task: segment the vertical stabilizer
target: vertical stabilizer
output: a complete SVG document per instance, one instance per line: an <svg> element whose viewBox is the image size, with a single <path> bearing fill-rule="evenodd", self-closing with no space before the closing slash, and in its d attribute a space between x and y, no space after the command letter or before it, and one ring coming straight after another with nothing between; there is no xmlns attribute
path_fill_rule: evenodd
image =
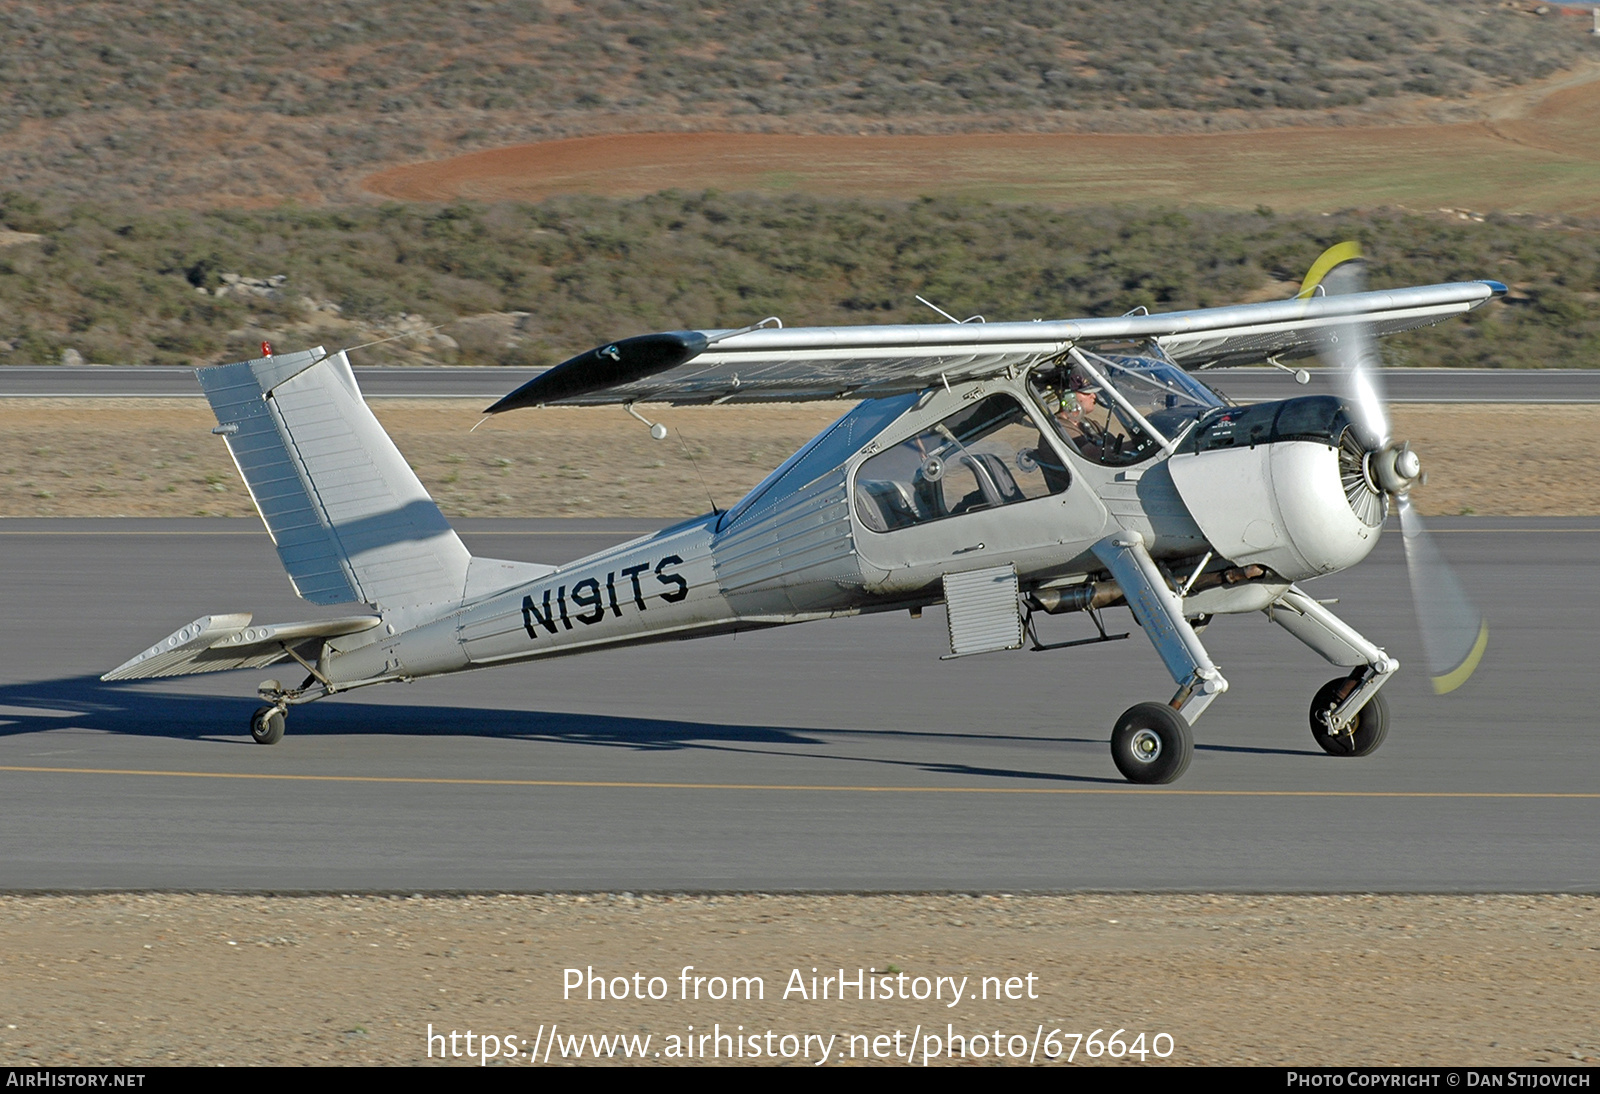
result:
<svg viewBox="0 0 1600 1094"><path fill-rule="evenodd" d="M465 587L470 555L364 401L344 352L329 356L320 348L196 370L224 437L299 596L318 604L361 602L389 608L460 600Z"/></svg>

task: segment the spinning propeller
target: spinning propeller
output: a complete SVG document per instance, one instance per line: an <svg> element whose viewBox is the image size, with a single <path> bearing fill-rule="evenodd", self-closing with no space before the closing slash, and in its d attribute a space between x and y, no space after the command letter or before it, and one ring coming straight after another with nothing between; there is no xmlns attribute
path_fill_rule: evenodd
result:
<svg viewBox="0 0 1600 1094"><path fill-rule="evenodd" d="M1410 584L1424 650L1435 692L1443 695L1465 683L1480 662L1487 644L1488 628L1482 612L1470 601L1455 575L1427 533L1422 519L1410 503L1409 490L1424 480L1420 460L1407 442L1395 443L1391 438L1387 409L1382 398L1380 364L1371 327L1367 322L1352 322L1333 328L1325 337L1321 353L1328 364L1338 369L1354 428L1365 451L1361 469L1368 485L1393 499L1399 513ZM1331 296L1365 290L1365 265L1359 246L1352 242L1336 245L1321 256L1308 273L1299 296L1308 298L1320 291Z"/></svg>

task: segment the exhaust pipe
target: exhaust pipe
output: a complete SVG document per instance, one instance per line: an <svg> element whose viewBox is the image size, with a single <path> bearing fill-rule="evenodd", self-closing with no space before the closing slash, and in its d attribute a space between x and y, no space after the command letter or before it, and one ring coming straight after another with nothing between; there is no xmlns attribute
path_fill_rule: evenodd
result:
<svg viewBox="0 0 1600 1094"><path fill-rule="evenodd" d="M1038 589L1027 593L1027 599L1030 607L1052 615L1078 611L1094 610L1126 603L1121 586L1116 581L1107 579L1102 581L1088 581L1082 584L1057 588ZM1201 575L1189 589L1190 593L1222 585L1230 586L1260 580L1269 576L1269 572L1259 564L1241 567L1233 567Z"/></svg>

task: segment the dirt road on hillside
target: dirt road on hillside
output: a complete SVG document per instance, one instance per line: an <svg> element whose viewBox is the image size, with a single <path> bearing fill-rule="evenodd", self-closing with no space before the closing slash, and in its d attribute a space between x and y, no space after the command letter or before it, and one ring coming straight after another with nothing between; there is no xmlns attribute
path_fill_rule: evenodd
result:
<svg viewBox="0 0 1600 1094"><path fill-rule="evenodd" d="M1364 127L1301 127L1174 135L1019 133L843 136L729 132L635 133L545 141L389 168L368 176L362 184L370 193L404 201L535 200L572 192L634 197L670 188L808 192L840 196L908 199L927 194L1065 205L1140 202L1327 211L1353 207L1392 206L1586 214L1600 212L1600 142L1593 137L1593 119L1600 104L1600 65L1530 87L1451 107L1459 121Z"/></svg>

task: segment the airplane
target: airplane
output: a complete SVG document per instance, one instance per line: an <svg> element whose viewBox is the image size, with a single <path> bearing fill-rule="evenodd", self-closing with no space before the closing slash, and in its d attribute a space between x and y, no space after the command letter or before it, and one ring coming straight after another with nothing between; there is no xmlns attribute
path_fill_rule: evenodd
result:
<svg viewBox="0 0 1600 1094"><path fill-rule="evenodd" d="M1486 280L1366 292L1360 248L1342 243L1321 256L1293 299L1160 314L1057 320L786 328L774 317L741 329L682 330L636 336L599 346L549 369L487 408L489 415L548 405L615 405L664 436L635 406L847 400L855 404L730 508L710 512L560 566L471 556L363 400L346 353L315 349L196 369L225 440L298 595L317 605L358 605L351 615L306 622L256 624L249 613L204 615L101 677L121 681L292 663L306 674L299 685L263 681L250 733L262 745L281 741L289 707L368 686L612 648L863 614L945 606L951 657L1112 641L1103 613L1125 605L1177 685L1170 700L1135 703L1114 723L1110 743L1115 766L1131 783L1172 783L1193 758L1193 723L1230 685L1199 637L1217 615L1262 614L1341 671L1314 694L1308 716L1314 740L1333 756L1367 756L1383 742L1390 720L1381 692L1399 661L1346 623L1298 583L1356 565L1374 549L1390 511L1398 509L1424 644L1437 691L1458 688L1484 656L1488 627L1428 538L1408 494L1424 477L1417 452L1391 437L1372 338L1424 326L1476 308L1506 288ZM1234 406L1196 377L1215 365L1291 361L1318 354L1341 370L1347 393ZM1096 633L1077 641L1041 642L1040 617L1084 612Z"/></svg>

